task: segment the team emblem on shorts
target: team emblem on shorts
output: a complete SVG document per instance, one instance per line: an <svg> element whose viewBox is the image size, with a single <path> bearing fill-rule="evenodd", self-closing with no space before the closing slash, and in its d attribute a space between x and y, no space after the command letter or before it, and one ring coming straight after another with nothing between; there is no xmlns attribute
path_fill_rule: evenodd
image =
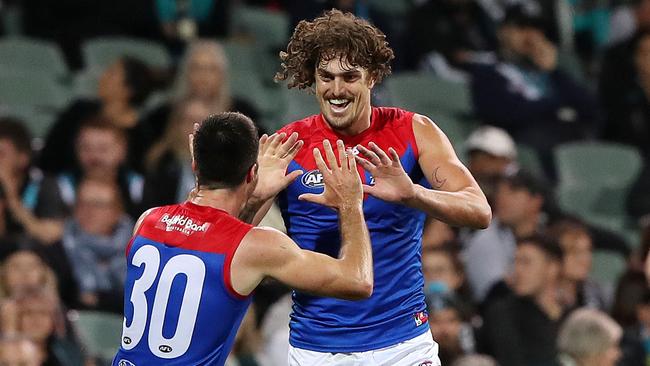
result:
<svg viewBox="0 0 650 366"><path fill-rule="evenodd" d="M424 312L419 312L414 315L416 326L420 326L423 324L427 323L428 319L428 315L426 311L422 311Z"/></svg>
<svg viewBox="0 0 650 366"><path fill-rule="evenodd" d="M312 170L303 175L303 176L301 180L303 185L309 188L315 188L322 187L324 186L322 173L318 170Z"/></svg>

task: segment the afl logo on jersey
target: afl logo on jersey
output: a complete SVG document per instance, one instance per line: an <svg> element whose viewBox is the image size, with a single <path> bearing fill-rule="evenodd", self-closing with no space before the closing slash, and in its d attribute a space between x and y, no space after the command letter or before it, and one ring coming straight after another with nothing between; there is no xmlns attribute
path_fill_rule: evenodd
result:
<svg viewBox="0 0 650 366"><path fill-rule="evenodd" d="M301 180L303 185L309 188L315 188L322 187L324 186L322 173L318 170L313 170L309 172L305 174L304 174Z"/></svg>
<svg viewBox="0 0 650 366"><path fill-rule="evenodd" d="M136 365L127 360L123 359L122 359L118 362L118 366L134 366Z"/></svg>
<svg viewBox="0 0 650 366"><path fill-rule="evenodd" d="M160 351L164 353L168 353L172 352L172 347L168 345L160 345L159 348Z"/></svg>

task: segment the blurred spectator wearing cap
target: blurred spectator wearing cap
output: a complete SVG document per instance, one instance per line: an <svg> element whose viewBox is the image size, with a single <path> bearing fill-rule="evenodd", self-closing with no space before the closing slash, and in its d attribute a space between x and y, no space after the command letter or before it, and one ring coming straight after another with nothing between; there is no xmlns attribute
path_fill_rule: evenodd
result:
<svg viewBox="0 0 650 366"><path fill-rule="evenodd" d="M558 51L556 46L545 36L542 21L538 16L527 13L524 7L518 6L508 10L505 18L498 28L499 58L497 62L488 64L477 64L472 69L472 96L476 113L485 121L505 129L518 141L537 149L548 177L554 177L552 148L561 143L596 135L599 121L597 100L588 89L578 83L558 68Z"/></svg>
<svg viewBox="0 0 650 366"><path fill-rule="evenodd" d="M547 238L539 236L534 236L519 240L516 252L513 275L511 281L512 294L489 305L484 317L484 326L482 332L482 340L488 353L495 357L501 366L542 365L553 365L557 357L556 338L560 322L563 315L563 309L557 297L558 285L561 276L562 252L558 244Z"/></svg>
<svg viewBox="0 0 650 366"><path fill-rule="evenodd" d="M30 132L21 120L6 117L0 119L0 188L2 195L2 204L4 219L0 221L0 238L8 243L3 245L1 251L9 251L17 239L16 234L24 234L45 243L51 242L61 235L63 215L48 205L47 193L42 190L43 175L39 170L31 165L32 156Z"/></svg>
<svg viewBox="0 0 650 366"><path fill-rule="evenodd" d="M452 363L460 357L467 354L471 354L475 352L475 345L474 332L470 320L471 316L468 305L463 302L450 292L433 292L429 291L426 300L429 313L429 325L434 339L439 347L439 356L443 365L448 365Z"/></svg>
<svg viewBox="0 0 650 366"><path fill-rule="evenodd" d="M622 334L622 328L606 314L594 309L579 309L572 313L566 320L560 329L557 342L560 355L560 365L565 366L616 366L621 354L619 344Z"/></svg>
<svg viewBox="0 0 650 366"><path fill-rule="evenodd" d="M548 229L548 234L559 243L563 251L563 258L561 279L559 285L560 290L559 294L561 302L566 309L571 309L579 307L587 307L602 310L606 309L606 305L603 291L600 286L589 278L592 265L593 249L592 239L589 230L580 220L567 218L553 223Z"/></svg>
<svg viewBox="0 0 650 366"><path fill-rule="evenodd" d="M467 166L474 177L487 197L489 202L493 203L498 183L502 177L510 173L515 173L517 166L517 149L514 141L506 131L500 128L491 126L482 126L472 132L465 142L465 150L468 155L468 161Z"/></svg>
<svg viewBox="0 0 650 366"><path fill-rule="evenodd" d="M517 238L523 238L541 232L545 227L545 218L542 209L547 198L547 187L541 180L526 172L521 171L513 175L505 177L498 185L493 207L494 217L490 226L485 230L477 231L462 239L464 249L462 255L468 280L475 300L480 303L484 301L494 286L503 279L511 268L513 263Z"/></svg>
<svg viewBox="0 0 650 366"><path fill-rule="evenodd" d="M54 174L75 169L74 141L82 124L89 120L96 119L103 119L114 126L127 132L129 152L127 156L130 165L136 168L140 168L144 154L152 142L146 125L141 122L141 114L143 106L154 86L154 79L150 70L143 62L125 55L113 63L102 73L98 86L98 99L89 100L85 99L72 102L70 106L61 113L51 128L45 140L45 144L41 152L39 165L45 172Z"/></svg>

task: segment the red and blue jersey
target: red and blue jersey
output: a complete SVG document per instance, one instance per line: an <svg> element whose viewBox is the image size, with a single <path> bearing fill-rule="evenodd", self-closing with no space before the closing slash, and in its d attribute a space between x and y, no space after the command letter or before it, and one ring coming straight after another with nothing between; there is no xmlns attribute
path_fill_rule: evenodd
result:
<svg viewBox="0 0 650 366"><path fill-rule="evenodd" d="M154 365L223 365L230 351L238 328L251 301L250 296L241 296L233 289L230 279L230 265L234 254L242 239L252 227L221 210L186 202L182 204L154 208L145 218L127 248L127 276L125 285L124 322L120 348L113 362L113 366Z"/></svg>
<svg viewBox="0 0 650 366"><path fill-rule="evenodd" d="M367 195L362 205L372 245L374 266L374 293L368 300L352 301L321 297L297 291L293 295L294 305L290 323L291 329L290 342L294 347L323 352L362 352L392 345L428 332L421 266L421 244L424 216L422 212L402 205L389 203ZM340 249L340 235L337 214L329 208L296 199L302 193L319 193L323 191L322 176L316 166L312 152L314 148L322 149L323 140L328 139L334 145L337 139L342 139L347 147L353 148L358 144L366 146L372 141L385 151L390 147L395 149L406 172L414 182L422 182L423 174L418 163L418 149L412 127L413 113L395 108L372 108L371 127L356 136L340 136L328 126L320 114L286 125L281 131L288 133L297 132L305 145L290 164L288 171L301 169L305 172L280 194L280 206L288 233L300 247L337 257ZM359 172L364 183L373 185L373 177L358 164Z"/></svg>

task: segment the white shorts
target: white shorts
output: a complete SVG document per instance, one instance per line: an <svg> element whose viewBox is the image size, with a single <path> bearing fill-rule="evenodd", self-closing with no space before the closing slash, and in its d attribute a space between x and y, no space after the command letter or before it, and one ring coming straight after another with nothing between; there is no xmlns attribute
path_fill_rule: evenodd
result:
<svg viewBox="0 0 650 366"><path fill-rule="evenodd" d="M289 353L289 366L441 366L438 356L438 345L434 342L430 332L425 332L424 334L392 346L364 352L350 353L331 353L314 351L297 348L290 346Z"/></svg>

